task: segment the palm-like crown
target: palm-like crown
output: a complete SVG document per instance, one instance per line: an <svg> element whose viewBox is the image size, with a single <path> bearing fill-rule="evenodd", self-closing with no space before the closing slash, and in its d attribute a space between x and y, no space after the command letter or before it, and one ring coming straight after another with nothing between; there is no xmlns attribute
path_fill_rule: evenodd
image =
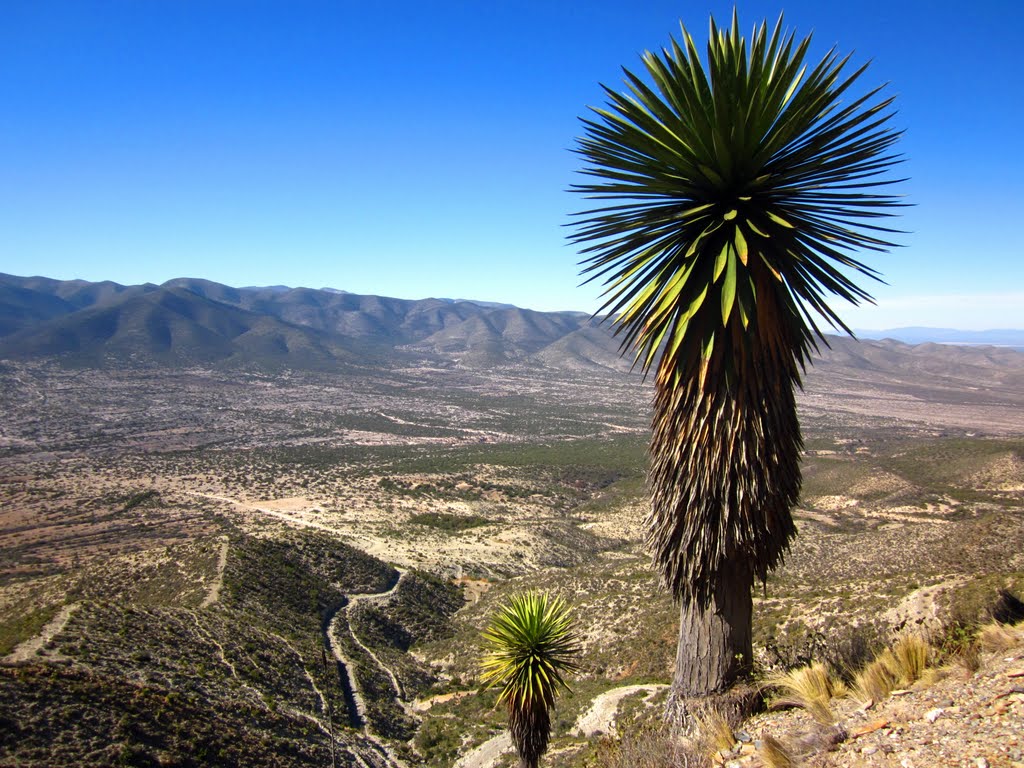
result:
<svg viewBox="0 0 1024 768"><path fill-rule="evenodd" d="M582 245L588 279L605 278L607 300L601 310L612 314L646 370L664 348L659 365L683 373L694 363L693 349L706 359L732 324L749 333L757 324L757 272L766 272L782 287L784 315L776 320L791 326L795 354L803 360L820 334L810 308L839 330L850 330L824 300L830 292L854 303L871 297L851 280L844 268L875 278L877 273L850 255L856 249L885 250L893 245L883 238L892 230L876 224L899 199L879 190L897 180L878 178L899 159L886 153L900 134L887 126L892 97L873 103L881 87L842 103L867 65L844 77L848 56L840 60L834 48L808 73L804 61L811 37L796 44L793 33L783 34L781 16L769 38L765 23L755 30L748 50L734 13L731 29L718 29L712 19L706 69L687 30L660 55L647 52L642 59L657 91L627 70L628 95L607 89L610 109L594 109L598 119L584 120L588 135L580 139L578 151L590 165L582 171L598 181L573 186L579 193L616 202L583 212L573 239Z"/></svg>
<svg viewBox="0 0 1024 768"><path fill-rule="evenodd" d="M595 110L577 149L592 180L573 189L603 203L580 213L572 239L582 247L583 273L606 284L603 308L643 371L657 370L651 457L652 508L646 537L665 582L678 597L710 603L727 561L763 579L780 561L795 531L790 511L799 496L801 440L793 389L822 332L817 322L850 332L826 300L832 294L855 304L872 298L850 275L879 276L852 254L890 248L883 222L901 202L885 190L896 181L887 173L900 159L889 152L900 133L889 127L892 99L879 97L880 87L856 96L853 88L867 65L844 76L847 60L832 50L813 68L803 64L811 42L782 31L782 17L769 35L766 23L755 29L748 48L734 12L731 29L719 29L712 19L705 66L688 32L658 55L648 52L642 57L653 87L626 69L627 94L606 90L609 107Z"/></svg>

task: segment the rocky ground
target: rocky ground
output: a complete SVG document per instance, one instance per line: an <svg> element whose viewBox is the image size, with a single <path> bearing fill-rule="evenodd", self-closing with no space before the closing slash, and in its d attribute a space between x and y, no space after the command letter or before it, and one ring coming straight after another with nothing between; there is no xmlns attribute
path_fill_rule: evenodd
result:
<svg viewBox="0 0 1024 768"><path fill-rule="evenodd" d="M797 762L808 766L854 768L870 766L899 766L903 768L1012 768L1024 765L1024 627L1016 631L1014 640L997 649L982 652L966 667L962 660L946 664L909 688L896 691L883 701L863 703L852 699L834 700L835 725L822 725L803 711L771 712L753 717L736 730L742 741L732 753L720 753L714 763L734 768L772 765L758 755L756 744L769 736L779 741Z"/></svg>

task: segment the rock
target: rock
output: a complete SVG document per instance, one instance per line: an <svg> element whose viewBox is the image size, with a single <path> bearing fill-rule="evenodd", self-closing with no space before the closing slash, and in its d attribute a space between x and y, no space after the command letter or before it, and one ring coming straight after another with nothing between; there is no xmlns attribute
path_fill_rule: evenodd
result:
<svg viewBox="0 0 1024 768"><path fill-rule="evenodd" d="M978 757L974 759L975 768L989 768L989 763L985 757Z"/></svg>
<svg viewBox="0 0 1024 768"><path fill-rule="evenodd" d="M853 730L849 733L849 737L853 739L866 735L889 725L889 720L883 718L859 727Z"/></svg>
<svg viewBox="0 0 1024 768"><path fill-rule="evenodd" d="M924 715L924 719L930 723L934 723L944 712L944 708L937 708L930 710Z"/></svg>
<svg viewBox="0 0 1024 768"><path fill-rule="evenodd" d="M879 749L875 746L865 746L861 751L862 754L869 755L875 754Z"/></svg>

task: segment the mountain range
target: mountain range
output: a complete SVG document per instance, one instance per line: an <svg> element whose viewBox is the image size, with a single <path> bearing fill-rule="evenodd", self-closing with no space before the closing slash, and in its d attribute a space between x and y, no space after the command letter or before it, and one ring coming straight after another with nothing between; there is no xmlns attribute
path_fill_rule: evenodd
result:
<svg viewBox="0 0 1024 768"><path fill-rule="evenodd" d="M503 304L446 299L405 300L326 289L290 288L283 286L237 288L201 279L177 278L162 284L122 285L108 281L61 280L0 274L0 361L55 358L72 365L204 365L312 369L328 369L381 362L474 367L517 363L564 369L628 369L630 361L623 358L608 325L581 312L539 312ZM913 347L896 341L854 341L833 336L822 350L822 362L867 368L926 370L937 353L947 365L987 365L1012 358L1011 368L1020 368L1020 353L989 348L937 348L933 343Z"/></svg>
<svg viewBox="0 0 1024 768"><path fill-rule="evenodd" d="M586 314L574 312L538 312L506 305L447 299L406 300L354 294L330 289L287 288L282 286L237 288L201 279L181 278L162 283L126 286L111 282L68 281L0 274L0 359L58 358L76 366L121 363L180 365L198 364L249 365L301 368L328 368L367 360L432 358L467 365L488 365L557 357L558 344L573 348L576 365L621 367L615 340Z"/></svg>

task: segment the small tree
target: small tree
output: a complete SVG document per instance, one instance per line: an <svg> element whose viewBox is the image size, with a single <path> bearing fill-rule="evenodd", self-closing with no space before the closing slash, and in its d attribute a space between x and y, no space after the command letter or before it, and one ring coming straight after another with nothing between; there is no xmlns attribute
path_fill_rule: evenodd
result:
<svg viewBox="0 0 1024 768"><path fill-rule="evenodd" d="M684 28L681 43L643 57L649 83L627 70L627 94L606 90L610 104L588 120L578 150L591 181L574 188L602 204L581 214L574 240L583 246L584 272L605 280L607 301L603 306L643 371L656 370L649 481L652 495L646 538L663 581L682 605L673 702L722 690L751 665L752 584L779 565L796 531L790 512L799 495L801 439L794 389L822 334L816 318L850 332L826 300L832 295L853 303L872 298L849 275L876 278L878 273L853 257L857 250L880 251L890 247L880 223L901 202L883 191L895 181L887 173L898 159L889 152L900 133L889 128L891 98L876 99L879 88L857 96L852 89L866 66L843 75L847 60L832 50L816 65L804 65L811 38L796 42L779 21L770 35L764 22L754 30L748 47L734 12L731 29L719 29L712 18L705 61Z"/></svg>
<svg viewBox="0 0 1024 768"><path fill-rule="evenodd" d="M551 732L550 712L559 687L569 688L562 676L578 667L579 644L567 606L562 599L540 592L528 592L511 598L500 607L483 634L485 653L481 662L484 686L501 688L497 703L507 705L509 726L513 744L517 750L522 768L536 768L542 755L546 752Z"/></svg>

